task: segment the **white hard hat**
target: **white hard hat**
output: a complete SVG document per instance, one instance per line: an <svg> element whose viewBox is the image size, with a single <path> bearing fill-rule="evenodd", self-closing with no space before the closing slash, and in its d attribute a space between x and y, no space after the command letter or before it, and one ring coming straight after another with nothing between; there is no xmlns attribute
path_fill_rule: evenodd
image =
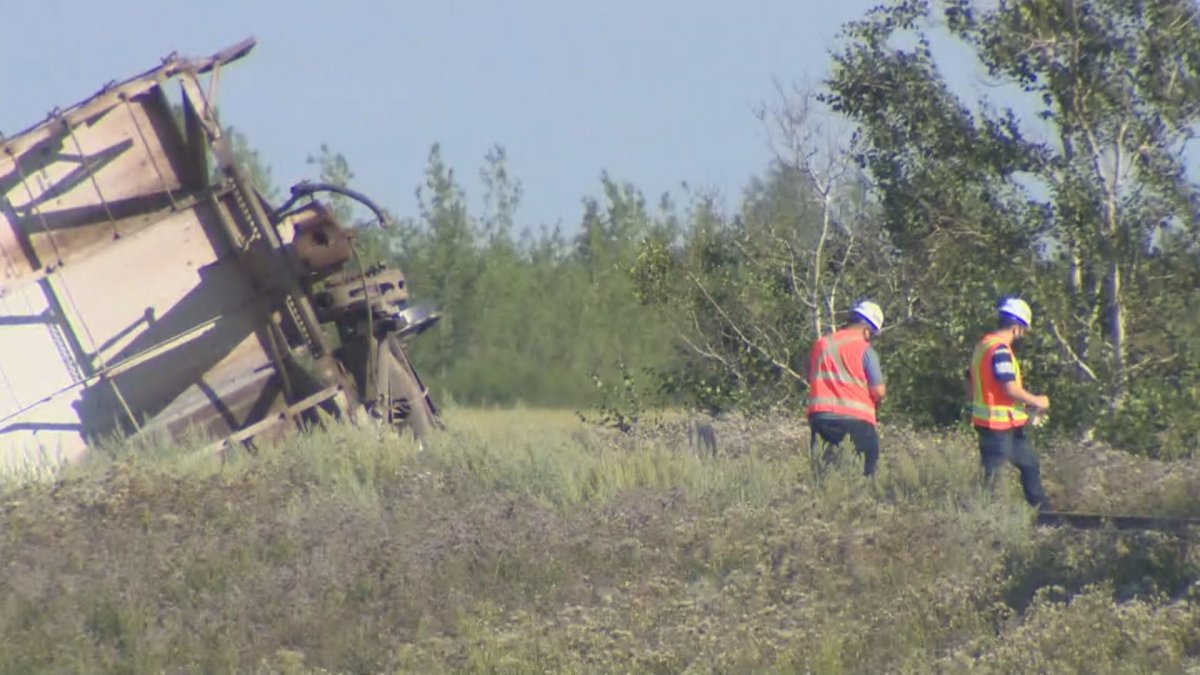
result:
<svg viewBox="0 0 1200 675"><path fill-rule="evenodd" d="M1023 300L1019 298L1003 298L999 304L997 309L999 314L1014 317L1023 323L1027 329L1032 323L1032 311L1028 304Z"/></svg>
<svg viewBox="0 0 1200 675"><path fill-rule="evenodd" d="M863 319L872 327L873 331L878 332L882 327L884 319L882 309L875 303L867 300L863 300L852 309L852 313Z"/></svg>

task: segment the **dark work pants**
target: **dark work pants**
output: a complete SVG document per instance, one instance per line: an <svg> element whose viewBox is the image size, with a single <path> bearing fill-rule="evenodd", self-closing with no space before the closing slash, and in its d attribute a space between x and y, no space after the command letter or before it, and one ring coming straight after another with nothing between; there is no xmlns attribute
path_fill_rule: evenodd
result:
<svg viewBox="0 0 1200 675"><path fill-rule="evenodd" d="M808 420L813 433L812 442L814 446L818 435L828 444L838 446L847 435L851 437L856 453L864 455L864 476L873 476L880 452L878 434L875 426L866 421L852 418L832 417L821 415L815 415ZM830 454L827 450L826 460Z"/></svg>
<svg viewBox="0 0 1200 675"><path fill-rule="evenodd" d="M998 471L1007 461L1018 468L1025 499L1031 506L1039 506L1044 509L1049 508L1040 479L1040 463L1026 435L1024 427L1002 430L997 430L975 427L978 437L985 484L989 490L994 490Z"/></svg>

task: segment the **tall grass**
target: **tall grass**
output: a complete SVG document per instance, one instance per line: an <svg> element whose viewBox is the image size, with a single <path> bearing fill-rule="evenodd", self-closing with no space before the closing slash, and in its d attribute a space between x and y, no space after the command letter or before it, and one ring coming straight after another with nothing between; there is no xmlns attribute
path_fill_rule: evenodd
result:
<svg viewBox="0 0 1200 675"><path fill-rule="evenodd" d="M980 493L971 437L886 429L880 472L865 480L852 453L821 477L807 461L805 428L788 420L721 423L717 458L696 455L678 426L623 435L586 428L566 412L450 410L447 429L425 449L388 433L338 426L225 457L199 455L192 445L110 446L49 479L9 481L0 502L0 672L614 672L1177 672L1200 665L1200 562L1194 542L1158 535L1119 535L1036 528L1012 478L992 497ZM1066 486L1091 470L1065 449L1047 449L1046 474L1051 491L1097 505L1095 494ZM1175 465L1160 504L1189 510L1190 465Z"/></svg>

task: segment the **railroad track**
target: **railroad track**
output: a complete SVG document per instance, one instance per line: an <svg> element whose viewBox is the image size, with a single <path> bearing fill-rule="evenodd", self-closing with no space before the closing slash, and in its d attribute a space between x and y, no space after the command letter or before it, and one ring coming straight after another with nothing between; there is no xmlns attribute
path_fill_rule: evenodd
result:
<svg viewBox="0 0 1200 675"><path fill-rule="evenodd" d="M1120 515L1076 512L1058 512L1046 511L1037 514L1037 525L1066 526L1083 529L1149 530L1182 533L1188 533L1194 530L1200 532L1200 517L1176 517L1133 515Z"/></svg>

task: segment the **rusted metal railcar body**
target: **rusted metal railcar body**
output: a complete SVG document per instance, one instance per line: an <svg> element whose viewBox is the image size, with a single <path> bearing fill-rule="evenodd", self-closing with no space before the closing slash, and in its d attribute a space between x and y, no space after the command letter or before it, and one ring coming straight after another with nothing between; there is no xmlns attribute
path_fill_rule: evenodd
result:
<svg viewBox="0 0 1200 675"><path fill-rule="evenodd" d="M323 186L304 183L292 187L292 198L276 208L254 186L217 122L214 97L222 68L246 55L255 46L252 38L205 59L166 57L160 66L123 82L111 83L90 98L0 142L0 464L57 462L77 456L98 439L154 434L176 437L197 429L223 448L313 417L317 408L353 421L374 420L410 428L419 439L439 424L438 412L404 350L404 341L437 321L435 310L410 306L402 273L385 267L363 270L354 255L354 236L315 195ZM178 84L179 103L172 107L167 87ZM368 199L352 191L344 192L374 207Z"/></svg>

